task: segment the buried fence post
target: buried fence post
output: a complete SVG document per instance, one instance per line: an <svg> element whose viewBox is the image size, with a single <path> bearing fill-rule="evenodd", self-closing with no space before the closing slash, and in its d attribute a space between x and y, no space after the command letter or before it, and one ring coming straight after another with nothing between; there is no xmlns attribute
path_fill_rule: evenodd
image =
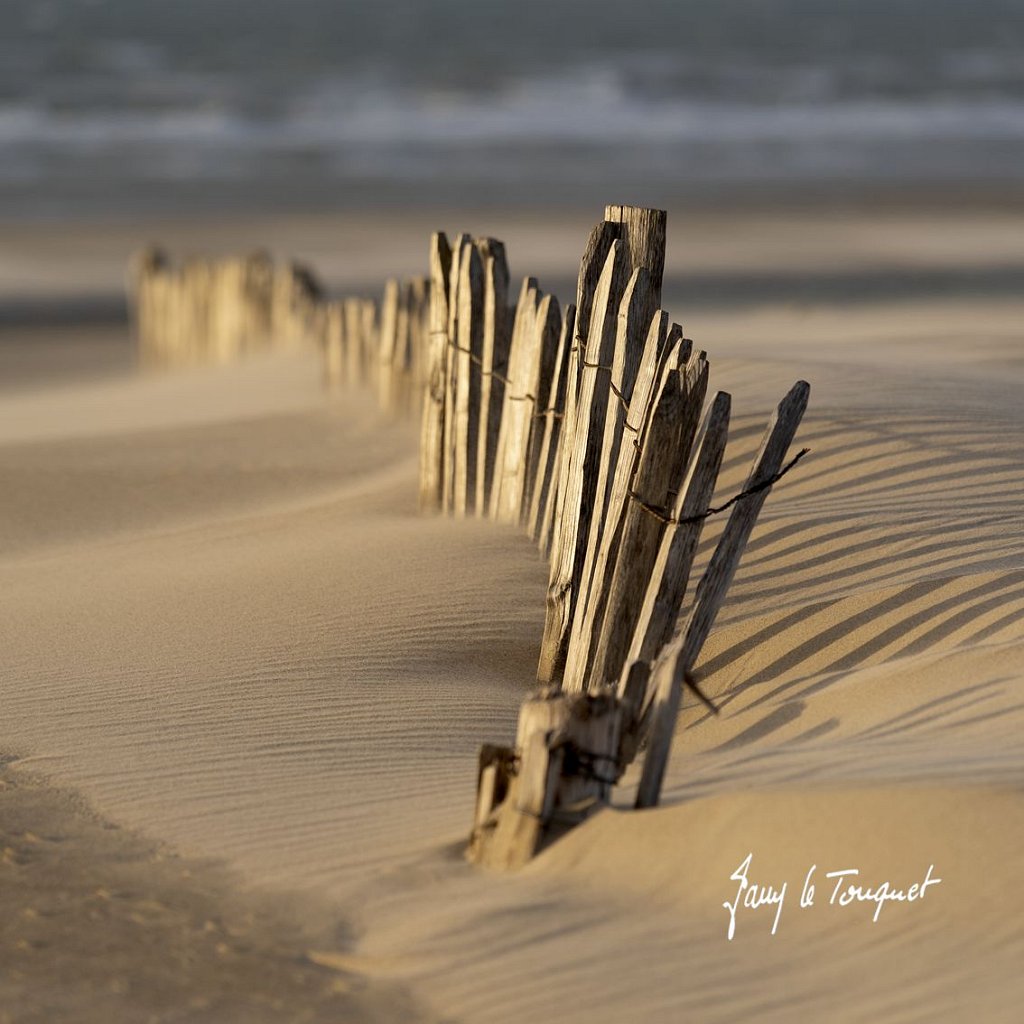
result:
<svg viewBox="0 0 1024 1024"><path fill-rule="evenodd" d="M532 694L521 706L514 750L485 745L481 751L474 825L467 853L469 860L494 869L513 870L522 866L547 844L606 804L612 786L619 778L621 760L619 750L625 704L611 692L569 696L549 687Z"/></svg>

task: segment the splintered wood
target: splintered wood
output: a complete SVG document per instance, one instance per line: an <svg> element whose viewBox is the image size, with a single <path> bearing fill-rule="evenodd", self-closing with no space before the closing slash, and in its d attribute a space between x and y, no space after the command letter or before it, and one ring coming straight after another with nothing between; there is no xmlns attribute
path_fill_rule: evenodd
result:
<svg viewBox="0 0 1024 1024"><path fill-rule="evenodd" d="M506 870L521 867L543 846L605 804L617 776L613 774L619 761L620 703L611 693L568 695L552 687L538 692L522 704L514 749L486 745L481 749L477 804L469 851L470 858L489 867Z"/></svg>
<svg viewBox="0 0 1024 1024"><path fill-rule="evenodd" d="M470 858L504 870L520 866L553 839L604 805L637 752L647 746L635 805L657 804L685 685L706 701L692 674L771 486L794 464L785 460L807 404L810 385L798 381L775 411L742 490L717 511L730 511L708 566L694 589L689 586L704 523L710 515L728 436L732 399L720 391L706 404L710 373L708 360L661 307L667 216L660 210L611 205L586 239L574 303L563 307L533 276L522 277L513 295L505 246L495 238L435 233L429 243L429 277L387 282L380 302L366 298L327 299L309 270L290 264L276 268L265 255L217 262L194 260L176 267L157 249L142 255L135 268L134 305L143 360L155 364L226 360L249 350L313 342L320 347L327 388L370 387L385 411L421 418L419 507L459 517L484 516L524 529L549 563L546 613L537 669L538 691L523 703L514 747L482 747Z"/></svg>

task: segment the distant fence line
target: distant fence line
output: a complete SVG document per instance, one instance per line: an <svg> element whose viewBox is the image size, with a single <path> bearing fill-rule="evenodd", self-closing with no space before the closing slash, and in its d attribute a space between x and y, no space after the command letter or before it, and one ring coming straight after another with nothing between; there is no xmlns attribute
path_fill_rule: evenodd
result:
<svg viewBox="0 0 1024 1024"><path fill-rule="evenodd" d="M175 265L164 251L154 247L143 252L135 262L130 299L134 314L141 363L146 366L165 367L226 363L255 352L317 345L322 353L325 385L333 391L351 385L374 388L384 409L417 416L423 400L428 346L426 318L429 285L426 278L387 282L381 301L364 297L330 298L312 270L298 263L275 264L266 253L218 259L194 258Z"/></svg>
<svg viewBox="0 0 1024 1024"><path fill-rule="evenodd" d="M706 404L709 362L661 307L667 215L657 210L611 205L585 243L575 303L564 308L530 276L523 279L513 302L505 246L494 238L431 236L428 279L388 282L380 305L368 299L326 300L308 272L240 261L174 270L152 257L141 262L137 298L140 344L171 364L174 346L220 358L247 350L247 329L262 347L313 340L321 349L327 387L370 386L387 410L421 418L419 501L424 512L487 517L525 528L550 563L547 611L537 675L542 686L521 708L514 748L482 747L470 856L481 863L511 869L604 804L641 747L647 747L635 805L656 805L685 685L706 701L692 673L770 488L797 460L784 463L808 401L809 384L797 381L775 411L705 572L694 589L688 585L725 450L731 409L730 395L720 391Z"/></svg>
<svg viewBox="0 0 1024 1024"><path fill-rule="evenodd" d="M269 348L300 345L308 338L312 321L320 315L320 288L312 274L296 263L277 267L264 252L243 257L217 260L195 258L176 265L158 248L149 248L136 261L132 302L136 322L140 359L145 365L162 367L230 362L242 355Z"/></svg>

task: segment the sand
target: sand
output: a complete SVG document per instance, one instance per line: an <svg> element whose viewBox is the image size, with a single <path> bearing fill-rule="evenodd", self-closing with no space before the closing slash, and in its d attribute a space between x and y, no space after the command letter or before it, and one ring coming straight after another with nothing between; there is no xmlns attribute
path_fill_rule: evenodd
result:
<svg viewBox="0 0 1024 1024"><path fill-rule="evenodd" d="M281 900L243 972L322 948L325 922L333 923L330 970L363 993L345 1014L474 1021L1017 1020L1024 990L1017 867L1023 840L1024 534L1021 530L1024 305L1003 286L1024 268L1020 219L974 211L937 218L915 213L690 218L670 221L668 306L711 359L712 386L732 391L736 413L720 496L738 486L770 408L797 377L813 382L811 407L797 441L813 452L771 495L698 670L722 715L686 706L660 809L628 812L629 794L511 878L477 872L462 862L479 743L508 740L540 646L546 571L523 536L494 524L423 519L415 512L416 430L381 418L366 395L325 398L312 356L269 357L226 369L135 375L116 327L88 329L110 360L101 371L46 373L42 363L67 343L67 328L47 333L30 357L10 361L0 400L0 549L4 695L0 750L16 758L13 780L49 795L39 778L76 790L104 817L222 873L199 902ZM119 1005L136 1019L230 1019L231 987L197 971L149 1004L135 990ZM87 271L60 270L54 238L25 240L57 296L114 289L117 246L143 232L105 235L108 255ZM572 268L587 227L572 220L532 232L536 268L505 231L514 269ZM940 881L911 903L830 905L831 871L858 868L863 886L920 884L930 869ZM776 906L737 910L734 938L726 937L738 866L751 853L750 881L788 888L773 936ZM698 266L738 301L685 302ZM786 301L766 302L752 278L766 267L795 286ZM67 1020L89 1004L99 974L65 990ZM313 988L278 1019L321 1019ZM924 272L967 286L926 294L913 283ZM105 864L112 848L83 834L80 855ZM172 885L141 853L140 887ZM395 263L405 261L414 222L396 229ZM220 1001L221 1018L188 1009L185 997ZM341 246L327 275L338 288L348 280ZM813 865L816 901L801 909L800 892ZM8 233L4 260L14 263L20 239ZM135 946L141 978L153 948ZM197 248L214 236L178 229ZM28 997L9 1017L33 1020ZM275 239L303 236L301 220Z"/></svg>
<svg viewBox="0 0 1024 1024"><path fill-rule="evenodd" d="M0 1021L182 1020L218 1022L274 1022L289 1018L313 1021L417 1019L424 1012L399 990L366 980L334 963L331 949L346 938L336 921L308 902L295 906L294 899L240 892L236 877L216 862L184 859L168 848L97 817L73 794L46 785L22 771L0 768L0 846L5 883L0 890L0 946L4 951L0 988Z"/></svg>

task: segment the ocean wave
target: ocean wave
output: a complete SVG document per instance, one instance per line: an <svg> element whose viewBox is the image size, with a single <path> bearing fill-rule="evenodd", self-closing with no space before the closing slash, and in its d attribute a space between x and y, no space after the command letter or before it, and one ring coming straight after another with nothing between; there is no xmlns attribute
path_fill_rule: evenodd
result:
<svg viewBox="0 0 1024 1024"><path fill-rule="evenodd" d="M978 0L969 20L954 0L758 0L635 0L636 17L625 24L614 0L588 0L586 19L579 18L579 0L552 0L511 10L464 0L352 0L295 0L290 5L190 0L154 7L127 0L71 4L69 0L8 0L17 9L0 40L0 200L6 210L78 193L124 195L244 184L249 191L355 192L381 183L466 194L528 180L539 190L574 191L586 182L660 189L683 182L998 180L1024 184L1024 15L1007 18L1004 0Z"/></svg>
<svg viewBox="0 0 1024 1024"><path fill-rule="evenodd" d="M478 101L439 93L394 95L346 93L344 102L301 101L280 116L262 119L226 109L178 109L151 111L99 110L61 112L27 104L0 107L0 145L73 151L115 147L177 146L272 151L347 149L356 145L433 147L473 144L484 146L536 143L603 146L626 144L681 146L691 143L804 143L838 141L1024 141L1024 104L1007 100L904 102L886 101L772 105L678 101L638 102L594 83L561 90L555 103L550 90L526 86Z"/></svg>

